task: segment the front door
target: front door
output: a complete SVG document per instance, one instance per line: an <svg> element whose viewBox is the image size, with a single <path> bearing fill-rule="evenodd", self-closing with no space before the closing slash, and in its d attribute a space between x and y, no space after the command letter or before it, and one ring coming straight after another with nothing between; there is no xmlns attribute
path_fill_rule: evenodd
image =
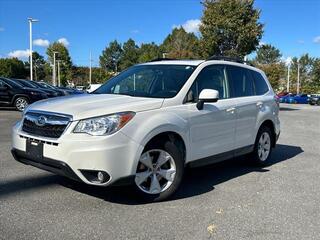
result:
<svg viewBox="0 0 320 240"><path fill-rule="evenodd" d="M192 160L195 160L228 152L232 155L234 147L235 128L236 116L235 102L233 99L229 99L230 95L229 85L226 77L224 65L212 65L204 68L199 74L192 86L188 94L189 97L192 96L194 102L196 102L200 93L203 89L213 89L219 91L219 100L215 103L205 103L203 109L199 111L196 107L196 104L189 104L189 111L190 137L191 156Z"/></svg>

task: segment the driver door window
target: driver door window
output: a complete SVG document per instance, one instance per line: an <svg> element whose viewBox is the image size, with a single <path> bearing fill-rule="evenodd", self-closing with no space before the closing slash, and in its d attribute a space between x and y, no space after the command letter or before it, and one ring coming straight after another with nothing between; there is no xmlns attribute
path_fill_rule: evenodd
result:
<svg viewBox="0 0 320 240"><path fill-rule="evenodd" d="M198 99L200 92L204 89L213 89L219 91L219 99L226 99L230 97L229 94L229 85L226 77L225 66L223 65L213 65L211 66L205 67L199 74L195 80L188 93L186 102L194 102L198 101Z"/></svg>

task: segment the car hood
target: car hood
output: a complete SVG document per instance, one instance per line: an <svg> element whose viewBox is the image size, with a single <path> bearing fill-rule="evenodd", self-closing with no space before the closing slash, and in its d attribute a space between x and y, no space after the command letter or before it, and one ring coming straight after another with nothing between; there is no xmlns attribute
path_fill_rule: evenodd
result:
<svg viewBox="0 0 320 240"><path fill-rule="evenodd" d="M122 95L102 94L83 94L79 95L71 95L47 100L34 103L28 107L27 111L33 110L34 111L42 111L59 113L71 115L73 116L73 120L77 120L110 114L118 112L130 111L137 112L156 109L161 107L164 99L162 98L150 98L134 97Z"/></svg>

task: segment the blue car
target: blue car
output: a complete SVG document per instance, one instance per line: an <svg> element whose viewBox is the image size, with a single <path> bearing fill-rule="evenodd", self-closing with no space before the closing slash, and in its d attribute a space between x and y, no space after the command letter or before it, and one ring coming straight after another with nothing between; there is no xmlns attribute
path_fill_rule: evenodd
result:
<svg viewBox="0 0 320 240"><path fill-rule="evenodd" d="M303 104L308 104L308 102L309 98L308 98L307 94L298 94L300 95L291 96L286 99L287 104L288 103Z"/></svg>
<svg viewBox="0 0 320 240"><path fill-rule="evenodd" d="M296 95L294 94L288 94L284 96L281 96L279 99L280 104L281 103L289 103L289 100L288 99L293 97Z"/></svg>

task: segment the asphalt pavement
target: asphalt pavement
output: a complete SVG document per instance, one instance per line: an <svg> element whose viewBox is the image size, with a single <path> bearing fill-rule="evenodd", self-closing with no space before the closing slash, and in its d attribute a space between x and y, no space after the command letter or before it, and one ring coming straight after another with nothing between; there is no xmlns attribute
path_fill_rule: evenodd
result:
<svg viewBox="0 0 320 240"><path fill-rule="evenodd" d="M16 162L11 155L10 128L22 115L17 111L0 109L0 239L12 240L17 239L238 239L320 239L320 107L305 105L290 105L282 104L280 113L281 123L281 135L277 146L272 155L272 165L264 168L256 168L246 163L245 158L239 158L210 166L188 170L181 187L171 200L159 203L141 203L135 197L134 191L129 187L98 188L89 186Z"/></svg>

